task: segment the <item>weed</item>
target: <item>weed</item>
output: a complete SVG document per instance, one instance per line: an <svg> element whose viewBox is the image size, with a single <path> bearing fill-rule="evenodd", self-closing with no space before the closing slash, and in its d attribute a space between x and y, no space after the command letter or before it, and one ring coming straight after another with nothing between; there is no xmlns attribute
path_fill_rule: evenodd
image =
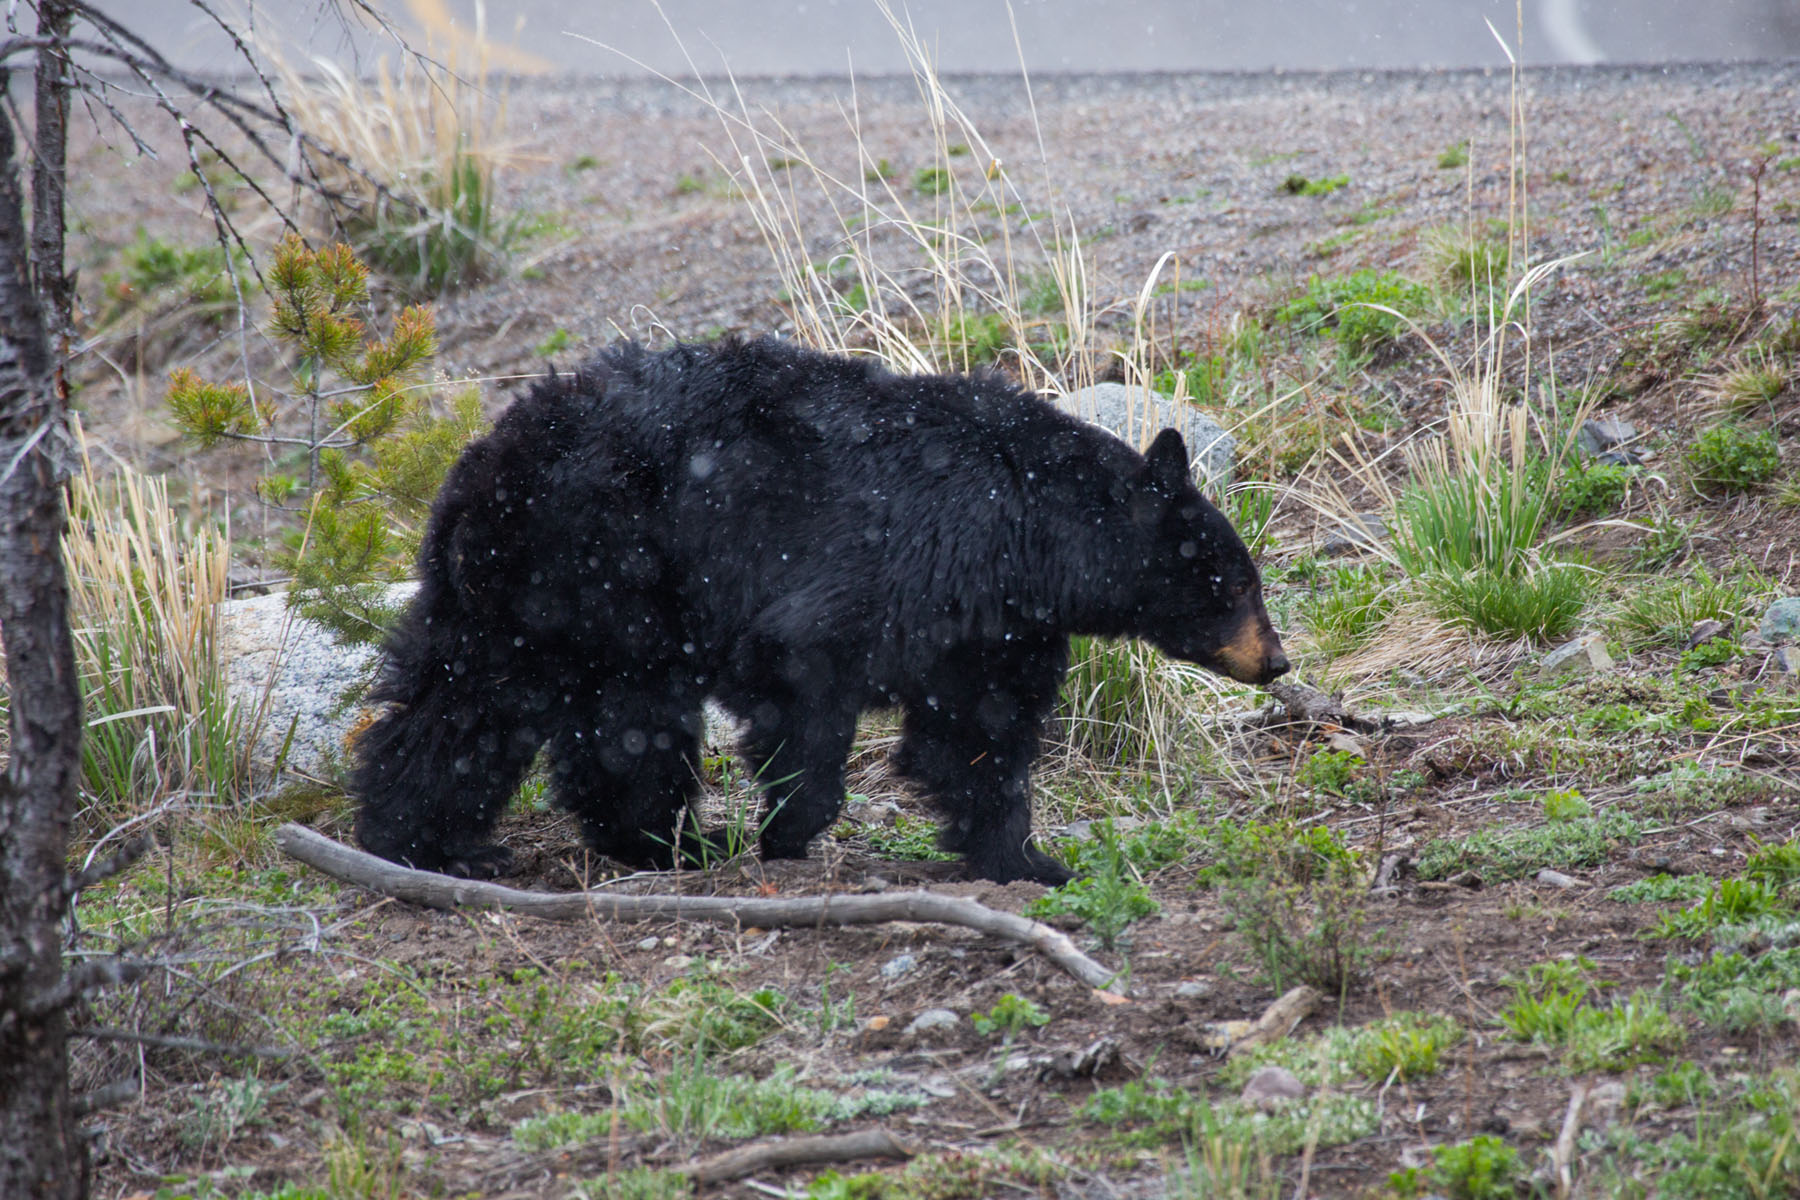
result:
<svg viewBox="0 0 1800 1200"><path fill-rule="evenodd" d="M1712 881L1704 875L1688 875L1678 876L1660 873L1632 883L1612 888L1608 893L1608 897L1619 903L1660 903L1698 901L1712 891Z"/></svg>
<svg viewBox="0 0 1800 1200"><path fill-rule="evenodd" d="M1360 980L1377 950L1364 928L1367 920L1366 886L1358 874L1344 865L1328 866L1318 880L1309 886L1280 883L1264 872L1226 883L1220 897L1238 932L1261 965L1268 982L1278 992L1303 982L1329 995L1343 995Z"/></svg>
<svg viewBox="0 0 1800 1200"><path fill-rule="evenodd" d="M1428 231L1423 240L1426 260L1430 265L1430 276L1457 289L1463 295L1473 299L1477 313L1485 311L1493 303L1496 292L1503 296L1508 287L1513 253L1504 235L1488 236L1457 226L1447 226Z"/></svg>
<svg viewBox="0 0 1800 1200"><path fill-rule="evenodd" d="M1702 489L1726 492L1742 491L1771 480L1780 471L1781 459L1775 435L1768 430L1755 430L1727 422L1702 431L1685 455L1691 478Z"/></svg>
<svg viewBox="0 0 1800 1200"><path fill-rule="evenodd" d="M496 174L505 156L500 148L503 115L489 108L493 97L480 68L428 65L426 59L405 56L397 78L382 61L373 76L343 72L333 64L315 61L307 73L279 63L298 124L313 131L329 131L341 159L310 158L307 167L320 174L328 190L346 201L343 223L359 253L415 296L431 295L476 281L485 275L511 235L497 199ZM348 162L376 165L383 173L375 178L339 165Z"/></svg>
<svg viewBox="0 0 1800 1200"><path fill-rule="evenodd" d="M1357 1030L1351 1043L1350 1058L1355 1070L1370 1081L1380 1083L1392 1078L1410 1081L1434 1074L1441 1068L1443 1052L1460 1041L1464 1030L1455 1020L1440 1014L1398 1013Z"/></svg>
<svg viewBox="0 0 1800 1200"><path fill-rule="evenodd" d="M1715 575L1702 563L1682 576L1662 576L1649 580L1629 595L1610 623L1636 648L1685 640L1693 628L1704 620L1717 620L1728 627L1736 625L1755 598L1771 590L1768 582L1755 574Z"/></svg>
<svg viewBox="0 0 1800 1200"><path fill-rule="evenodd" d="M1466 139L1451 144L1438 155L1437 166L1441 169L1454 169L1464 167L1469 161L1469 143Z"/></svg>
<svg viewBox="0 0 1800 1200"><path fill-rule="evenodd" d="M534 352L538 357L549 358L561 353L569 347L572 341L572 336L566 329L558 328L534 347Z"/></svg>
<svg viewBox="0 0 1800 1200"><path fill-rule="evenodd" d="M1060 886L1028 904L1023 911L1024 915L1035 917L1070 915L1080 918L1105 948L1114 949L1122 933L1132 922L1159 914L1160 909L1141 880L1136 877L1114 841L1111 854L1102 855L1097 866L1090 867L1087 874Z"/></svg>
<svg viewBox="0 0 1800 1200"><path fill-rule="evenodd" d="M913 174L913 187L919 194L927 196L940 196L950 191L951 185L951 177L947 168L941 166L920 167Z"/></svg>
<svg viewBox="0 0 1800 1200"><path fill-rule="evenodd" d="M1314 753L1298 766L1294 774L1295 785L1305 790L1322 792L1335 796L1342 797L1360 770L1368 765L1360 755L1341 750L1322 750Z"/></svg>
<svg viewBox="0 0 1800 1200"><path fill-rule="evenodd" d="M1727 412L1740 415L1767 408L1786 390L1789 380L1788 369L1781 357L1767 346L1758 345L1745 352L1726 370L1704 381L1707 390Z"/></svg>
<svg viewBox="0 0 1800 1200"><path fill-rule="evenodd" d="M999 1032L1008 1042L1029 1028L1041 1027L1049 1023L1051 1017L1030 1000L1010 992L1002 995L987 1013L972 1013L971 1020L977 1032L983 1036L992 1036Z"/></svg>
<svg viewBox="0 0 1800 1200"><path fill-rule="evenodd" d="M605 1175L576 1185L571 1200L689 1200L694 1190L693 1178L682 1171L642 1167L621 1167Z"/></svg>
<svg viewBox="0 0 1800 1200"><path fill-rule="evenodd" d="M1714 950L1710 956L1692 964L1672 956L1665 969L1663 992L1670 1002L1692 1013L1707 1026L1729 1034L1770 1033L1796 1018L1787 996L1800 985L1800 948L1773 948L1755 954Z"/></svg>
<svg viewBox="0 0 1800 1200"><path fill-rule="evenodd" d="M1718 933L1722 927L1744 925L1766 916L1785 916L1794 911L1778 887L1762 879L1728 878L1717 881L1709 892L1691 907L1663 915L1646 936L1657 938L1677 938L1700 939Z"/></svg>
<svg viewBox="0 0 1800 1200"><path fill-rule="evenodd" d="M100 319L108 323L128 318L141 324L164 312L178 309L181 321L211 324L222 318L236 300L233 277L244 269L240 256L233 255L229 261L225 252L217 243L185 248L139 231L135 241L122 250L123 269L102 279L105 300Z"/></svg>
<svg viewBox="0 0 1800 1200"><path fill-rule="evenodd" d="M897 814L891 827L865 826L862 832L871 849L885 858L914 861L954 861L958 856L938 849L938 824L930 819Z"/></svg>
<svg viewBox="0 0 1800 1200"><path fill-rule="evenodd" d="M1565 822L1573 820L1592 818L1593 806L1576 789L1565 789L1546 793L1543 798L1543 810L1546 820L1552 822Z"/></svg>
<svg viewBox="0 0 1800 1200"><path fill-rule="evenodd" d="M1685 1033L1654 994L1639 992L1605 1007L1595 1004L1591 962L1576 960L1538 964L1513 981L1514 1001L1501 1010L1499 1021L1514 1038L1561 1049L1563 1065L1570 1071L1622 1070L1641 1063L1659 1061L1665 1054L1683 1044Z"/></svg>
<svg viewBox="0 0 1800 1200"><path fill-rule="evenodd" d="M1430 1181L1452 1200L1511 1200L1522 1172L1518 1152L1501 1139L1490 1135L1479 1135L1467 1142L1438 1146L1434 1152L1429 1174Z"/></svg>
<svg viewBox="0 0 1800 1200"><path fill-rule="evenodd" d="M250 757L260 714L240 709L229 697L219 652L221 633L217 604L225 598L229 551L225 538L210 529L189 527L171 507L165 479L144 476L121 466L102 481L82 441L81 471L68 483L69 532L62 544L72 612L72 631L86 714L80 789L91 802L81 817L84 831L97 835L176 794L214 796L222 819L232 814L253 783Z"/></svg>
<svg viewBox="0 0 1800 1200"><path fill-rule="evenodd" d="M1722 1200L1764 1200L1769 1197L1800 1194L1800 1083L1790 1069L1748 1083L1731 1103L1709 1103L1697 1114L1691 1133L1672 1132L1646 1139L1622 1125L1609 1138L1621 1161L1614 1169L1622 1178L1603 1181L1614 1195L1654 1195L1660 1198L1707 1197Z"/></svg>
<svg viewBox="0 0 1800 1200"><path fill-rule="evenodd" d="M1275 1155L1291 1153L1308 1145L1324 1147L1361 1137L1374 1129L1375 1111L1370 1100L1326 1091L1266 1114L1233 1102L1214 1104L1201 1095L1154 1078L1096 1091L1079 1111L1081 1118L1111 1127L1120 1141L1131 1146L1154 1146L1199 1136L1220 1141L1247 1141L1260 1153Z"/></svg>

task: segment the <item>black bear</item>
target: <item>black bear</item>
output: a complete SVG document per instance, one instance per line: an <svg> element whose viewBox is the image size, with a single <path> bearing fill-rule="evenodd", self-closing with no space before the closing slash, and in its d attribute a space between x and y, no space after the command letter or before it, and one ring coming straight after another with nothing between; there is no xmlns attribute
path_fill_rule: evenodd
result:
<svg viewBox="0 0 1800 1200"><path fill-rule="evenodd" d="M547 750L553 800L576 815L593 850L627 864L668 866L709 835L680 829L698 780L702 701L710 696L746 725L742 748L766 794L759 849L766 858L797 857L837 816L857 715L871 706L904 710L896 766L943 811L942 841L978 878L1062 882L1070 873L1031 844L1029 772L1076 633L1144 638L1167 653L1250 683L1267 683L1289 666L1263 606L1258 569L1228 521L1195 490L1181 436L1165 429L1145 455L994 374L901 377L873 363L765 339L657 351L618 343L576 371L540 380L454 465L436 501L420 555L418 592L390 637L373 699L387 706L357 743L351 788L362 800L357 835L370 852L418 867L478 878L504 872L510 855L490 840L494 824L541 747Z"/></svg>

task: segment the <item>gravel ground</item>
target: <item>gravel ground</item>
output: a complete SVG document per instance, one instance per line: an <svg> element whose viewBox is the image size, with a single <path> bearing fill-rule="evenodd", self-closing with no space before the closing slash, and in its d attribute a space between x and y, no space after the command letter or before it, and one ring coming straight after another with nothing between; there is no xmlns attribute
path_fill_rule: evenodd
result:
<svg viewBox="0 0 1800 1200"><path fill-rule="evenodd" d="M1419 235L1435 226L1508 216L1509 82L1506 72L1358 73L1333 74L1045 76L1026 86L1014 74L950 78L945 85L1017 184L1022 202L1009 230L1015 255L1029 268L1038 235L1026 218L1053 210L1081 235L1091 259L1093 292L1102 306L1132 298L1163 254L1177 255L1182 279L1209 285L1180 293L1173 328L1183 338L1288 290L1312 273L1339 273L1363 266L1420 270ZM781 330L789 324L767 247L716 163L737 161L720 116L673 84L531 79L492 83L505 99L514 165L502 177L502 201L531 225L496 281L446 298L437 306L447 371L500 376L542 367L533 348L563 329L572 353L615 336ZM1684 266L1697 276L1748 275L1748 203L1632 249L1624 240L1650 218L1679 213L1710 188L1747 194L1747 158L1756 144L1775 141L1781 155L1800 153L1800 64L1532 70L1523 79L1535 258L1585 252L1559 288L1561 308L1545 330L1566 338L1619 333L1635 316L1632 296L1593 278L1620 265L1642 274ZM758 80L706 85L734 112L749 112L760 129L784 128L812 160L853 181L863 175L851 119L869 159L887 159L907 201L928 208L908 187L915 171L936 162L926 110L910 78ZM101 274L137 228L194 242L197 195L170 187L184 156L138 161L116 139L78 151L76 255ZM1762 272L1778 289L1793 277L1799 240L1791 209L1761 230ZM812 257L827 259L842 239L842 223L797 179ZM1763 217L1800 198L1800 172L1765 179ZM1327 196L1288 195L1280 186L1291 175L1349 181ZM1471 168L1441 169L1439 155L1463 140L1471 146ZM99 345L117 351L125 335L114 329Z"/></svg>

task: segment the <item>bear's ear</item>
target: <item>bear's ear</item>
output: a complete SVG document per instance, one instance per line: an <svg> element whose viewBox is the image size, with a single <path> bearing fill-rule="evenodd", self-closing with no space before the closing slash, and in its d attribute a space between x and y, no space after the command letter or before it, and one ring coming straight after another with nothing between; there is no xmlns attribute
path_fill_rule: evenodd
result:
<svg viewBox="0 0 1800 1200"><path fill-rule="evenodd" d="M1184 441L1178 431L1172 428L1165 428L1155 439L1145 455L1146 464L1144 478L1149 488L1161 495L1172 497L1189 481L1189 460Z"/></svg>

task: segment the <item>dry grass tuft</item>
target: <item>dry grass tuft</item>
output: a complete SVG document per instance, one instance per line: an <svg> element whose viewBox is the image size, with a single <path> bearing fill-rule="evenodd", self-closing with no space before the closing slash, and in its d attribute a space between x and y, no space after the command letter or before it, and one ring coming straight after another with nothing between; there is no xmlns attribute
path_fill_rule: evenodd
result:
<svg viewBox="0 0 1800 1200"><path fill-rule="evenodd" d="M340 158L309 164L336 199L334 215L357 250L413 295L423 296L474 281L489 270L506 237L496 200L496 174L506 164L505 105L486 87L485 41L478 38L475 60L465 73L453 58L441 69L417 57L403 58L397 72L382 58L369 78L350 73L329 60L315 59L308 71L270 52L284 86L285 99L300 125L315 132ZM379 164L381 174L367 173L368 164Z"/></svg>

